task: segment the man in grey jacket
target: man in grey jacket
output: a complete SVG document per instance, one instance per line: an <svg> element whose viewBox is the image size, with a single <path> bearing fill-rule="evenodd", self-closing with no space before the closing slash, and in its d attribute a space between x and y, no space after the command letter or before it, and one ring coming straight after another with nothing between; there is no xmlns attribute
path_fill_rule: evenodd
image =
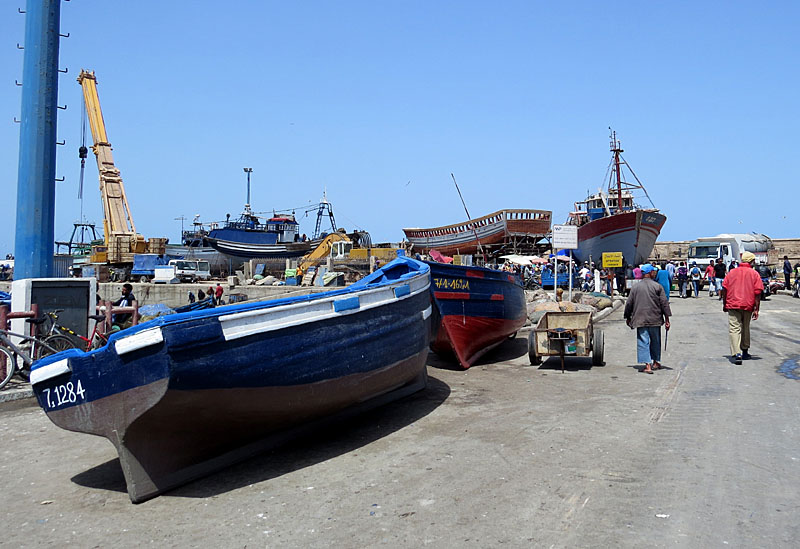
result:
<svg viewBox="0 0 800 549"><path fill-rule="evenodd" d="M633 287L627 300L624 312L624 317L629 327L637 329L637 361L645 365L641 371L650 374L661 368L661 333L660 328L663 323L666 330L670 330L670 322L671 310L663 286L654 280L655 270L651 264L646 264L641 267L643 279Z"/></svg>

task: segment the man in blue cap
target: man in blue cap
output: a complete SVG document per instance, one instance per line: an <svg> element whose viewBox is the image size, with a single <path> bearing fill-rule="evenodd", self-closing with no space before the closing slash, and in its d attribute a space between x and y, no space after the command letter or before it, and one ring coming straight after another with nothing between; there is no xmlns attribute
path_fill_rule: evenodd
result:
<svg viewBox="0 0 800 549"><path fill-rule="evenodd" d="M670 330L670 322L671 310L663 286L654 280L655 268L650 264L646 264L641 267L643 279L633 287L627 300L624 312L624 317L629 327L637 329L637 361L644 364L642 372L650 374L661 368L661 325L664 325L666 330Z"/></svg>

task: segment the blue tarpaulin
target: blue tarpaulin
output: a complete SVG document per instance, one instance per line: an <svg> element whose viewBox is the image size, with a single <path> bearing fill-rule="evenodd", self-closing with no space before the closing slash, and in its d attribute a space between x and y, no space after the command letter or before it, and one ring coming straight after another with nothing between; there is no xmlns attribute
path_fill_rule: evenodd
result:
<svg viewBox="0 0 800 549"><path fill-rule="evenodd" d="M163 304L150 304L139 307L139 311L140 315L147 316L159 316L167 314L172 314L176 311Z"/></svg>

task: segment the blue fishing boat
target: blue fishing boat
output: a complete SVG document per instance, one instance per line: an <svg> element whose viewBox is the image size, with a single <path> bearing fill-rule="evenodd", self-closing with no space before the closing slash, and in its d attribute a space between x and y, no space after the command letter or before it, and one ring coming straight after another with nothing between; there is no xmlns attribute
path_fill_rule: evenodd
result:
<svg viewBox="0 0 800 549"><path fill-rule="evenodd" d="M211 229L205 237L207 244L219 252L238 259L267 258L291 258L303 256L311 250L311 241L303 240L299 232L299 225L292 214L276 215L264 220L253 213L247 204L244 211L238 219L226 221L222 227Z"/></svg>
<svg viewBox="0 0 800 549"><path fill-rule="evenodd" d="M527 315L524 288L519 276L508 272L473 266L464 266L428 261L431 271L431 293L435 305L431 348L438 354L453 355L463 369L467 369L484 354L516 333L526 323Z"/></svg>
<svg viewBox="0 0 800 549"><path fill-rule="evenodd" d="M197 242L199 234L204 243L224 254L237 259L269 258L293 258L303 256L317 246L328 232L323 231L324 218L328 219L331 233L337 231L332 205L328 200L325 192L318 205L302 208L300 213L307 214L316 211L316 225L310 239L300 233L300 227L294 215L295 209L281 213L275 213L270 217L261 217L252 211L249 202L249 178L248 181L248 197L242 214L232 222L230 216L220 228L215 222L207 232L201 227L195 227L193 241Z"/></svg>
<svg viewBox="0 0 800 549"><path fill-rule="evenodd" d="M34 364L30 379L38 402L52 422L65 429L108 437L117 449L131 500L137 503L275 445L308 425L400 398L425 387L431 311L429 266L402 255L352 286L323 293L255 303L246 303L165 316L111 335L107 346L90 352L70 349Z"/></svg>

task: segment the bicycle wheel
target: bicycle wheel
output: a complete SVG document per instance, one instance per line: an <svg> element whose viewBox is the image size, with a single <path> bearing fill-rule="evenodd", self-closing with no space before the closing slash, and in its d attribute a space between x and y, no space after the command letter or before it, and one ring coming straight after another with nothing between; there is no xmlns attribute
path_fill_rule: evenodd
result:
<svg viewBox="0 0 800 549"><path fill-rule="evenodd" d="M75 348L77 347L73 340L66 336L57 334L45 338L36 347L35 359L37 360L64 350Z"/></svg>
<svg viewBox="0 0 800 549"><path fill-rule="evenodd" d="M16 359L10 351L3 347L0 347L0 390L9 382L15 371L16 367Z"/></svg>

